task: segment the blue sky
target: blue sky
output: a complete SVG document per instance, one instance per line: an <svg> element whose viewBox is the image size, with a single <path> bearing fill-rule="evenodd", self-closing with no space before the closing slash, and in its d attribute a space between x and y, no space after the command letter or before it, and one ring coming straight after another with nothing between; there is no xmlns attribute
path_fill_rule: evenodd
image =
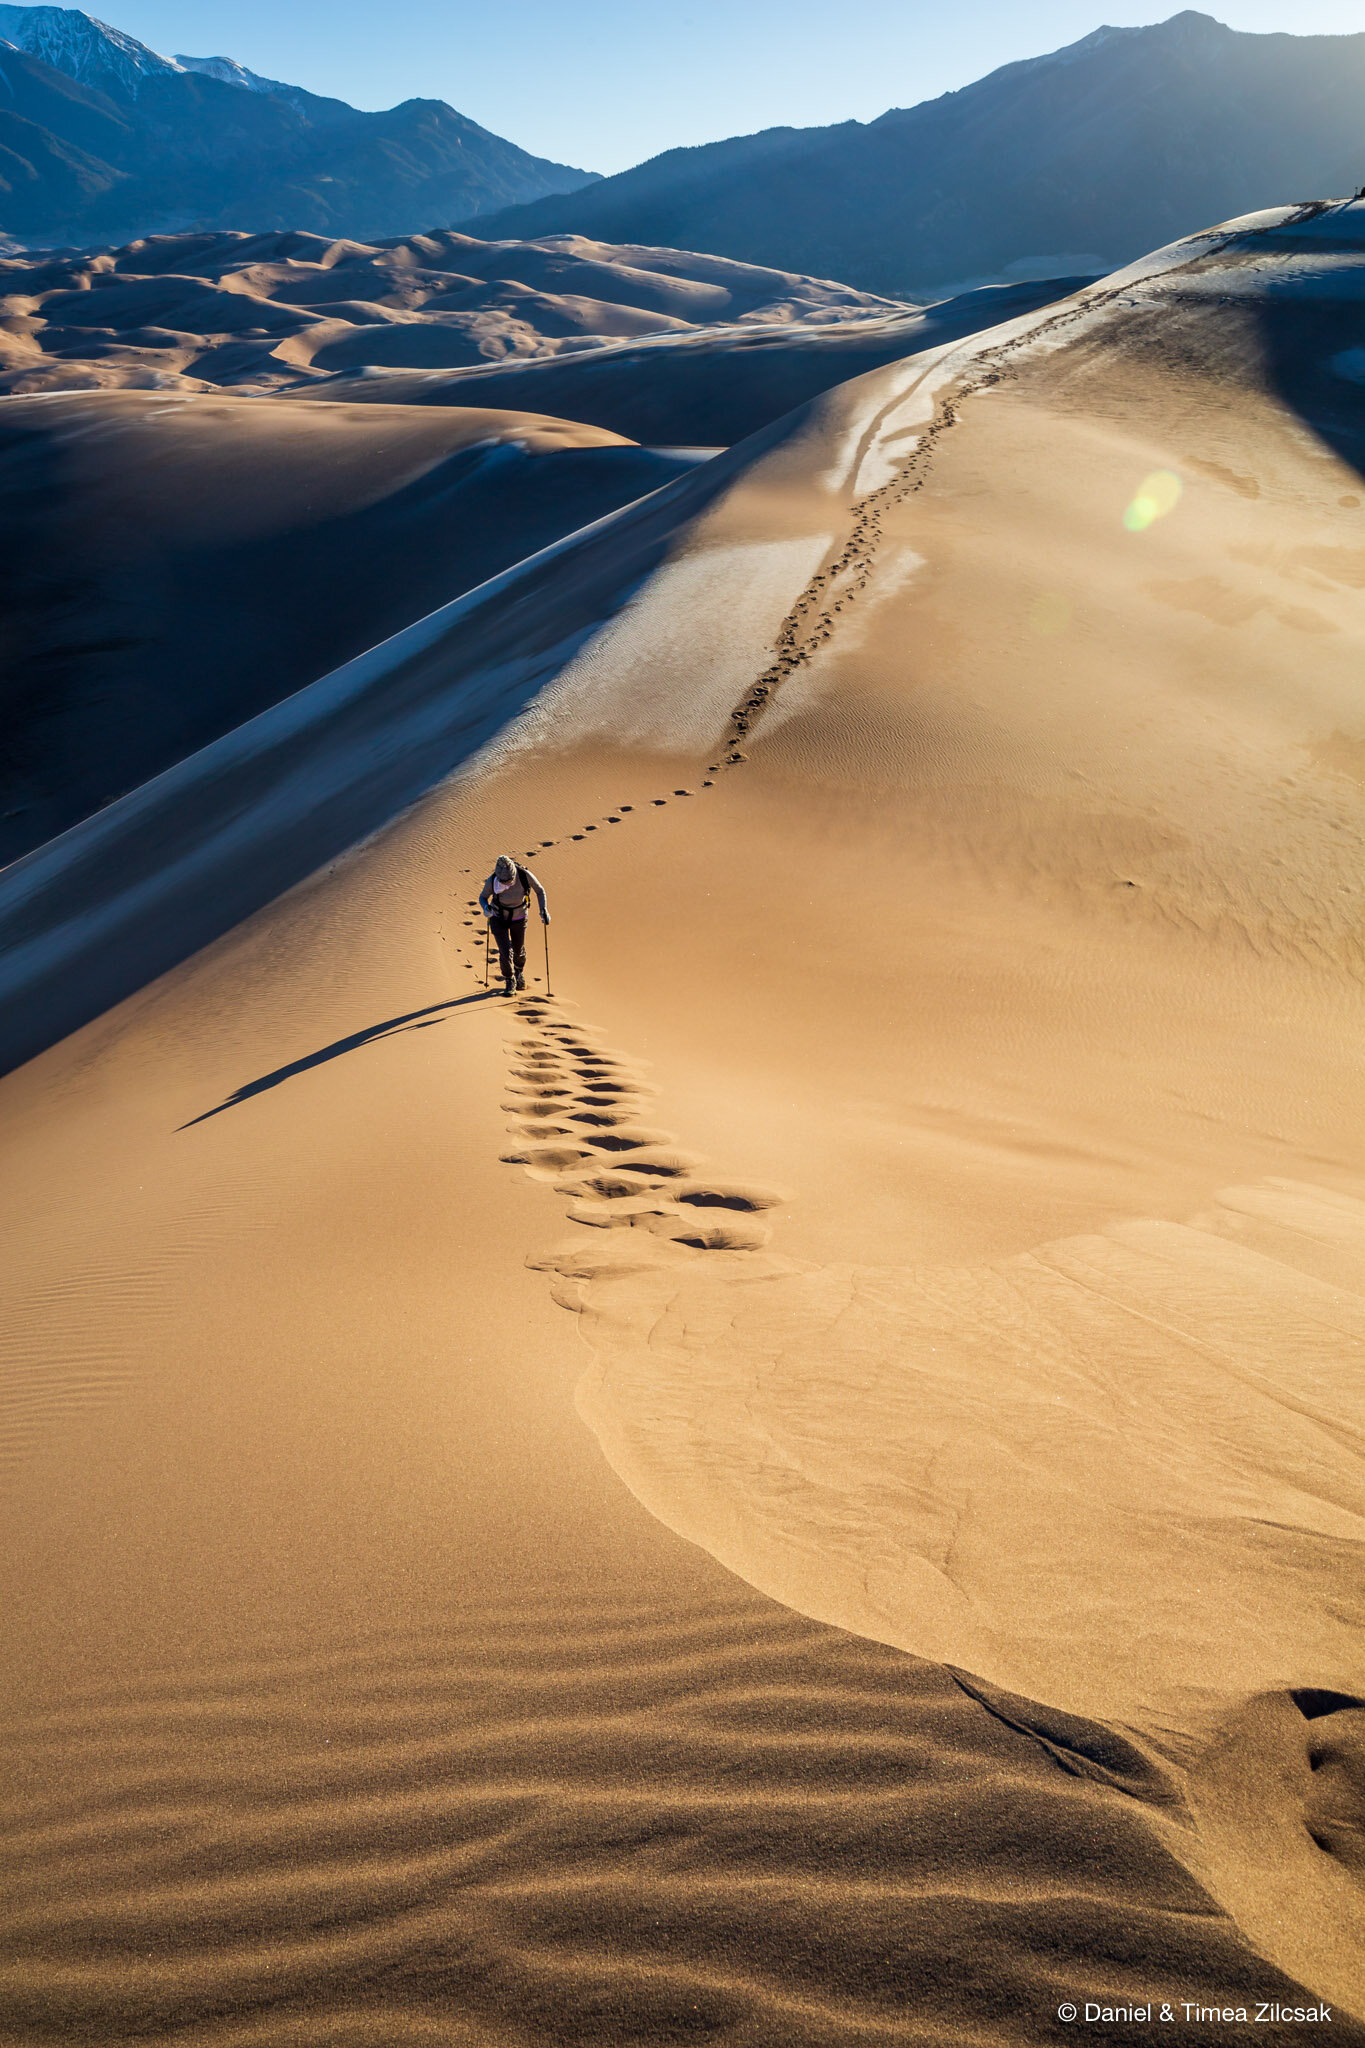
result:
<svg viewBox="0 0 1365 2048"><path fill-rule="evenodd" d="M782 124L803 125L874 116L966 84L1000 64L1072 42L1103 22L1135 24L1168 18L1177 0L1033 0L931 0L674 0L666 7L643 0L254 0L86 0L89 9L166 53L228 54L263 73L373 109L415 96L443 98L485 126L544 156L593 170L611 172L671 147ZM1351 33L1365 29L1365 9L1349 0L1238 0L1204 9L1236 28L1260 32Z"/></svg>

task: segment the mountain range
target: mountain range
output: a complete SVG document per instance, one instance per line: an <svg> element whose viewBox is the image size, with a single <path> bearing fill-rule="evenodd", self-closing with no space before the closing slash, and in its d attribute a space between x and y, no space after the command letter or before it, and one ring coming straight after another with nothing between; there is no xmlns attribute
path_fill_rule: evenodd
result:
<svg viewBox="0 0 1365 2048"><path fill-rule="evenodd" d="M386 112L368 113L290 85L261 78L231 58L166 57L78 9L0 5L0 234L13 246L88 245L195 227L291 227L328 235L382 236L571 189L594 174L548 162L485 130L440 100L414 98Z"/></svg>
<svg viewBox="0 0 1365 2048"><path fill-rule="evenodd" d="M669 244L841 279L870 291L931 298L986 282L1109 269L1208 224L1289 200L1347 193L1365 178L1360 109L1365 92L1365 35L1309 36L1238 33L1202 13L1186 11L1155 27L1100 29L1059 52L1005 66L966 88L865 123L773 131L670 152L574 193L524 204L481 221L480 234L531 237L568 231L619 243Z"/></svg>
<svg viewBox="0 0 1365 2048"><path fill-rule="evenodd" d="M323 99L281 81L265 79L230 57L163 56L131 36L79 10L47 5L0 4L0 36L83 84L136 97L145 78L197 72L252 91L280 94L294 100L347 112L344 102Z"/></svg>
<svg viewBox="0 0 1365 2048"><path fill-rule="evenodd" d="M159 232L292 229L371 242L453 224L519 243L567 233L610 244L698 250L903 298L934 299L979 286L1106 270L1202 226L1285 200L1348 193L1365 177L1358 110L1365 92L1365 37L1240 33L1192 10L1150 28L1102 27L1066 49L1002 67L966 88L865 123L767 131L664 154L608 179L536 158L437 100L415 99L376 114L259 75L229 56L164 56L78 9L0 5L0 247L114 245Z"/></svg>

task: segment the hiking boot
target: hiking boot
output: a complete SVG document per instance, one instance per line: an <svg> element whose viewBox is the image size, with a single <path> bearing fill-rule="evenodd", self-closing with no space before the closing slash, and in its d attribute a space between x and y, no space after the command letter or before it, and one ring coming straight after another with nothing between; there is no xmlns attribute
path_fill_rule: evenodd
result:
<svg viewBox="0 0 1365 2048"><path fill-rule="evenodd" d="M504 988L504 994L509 997L514 993L515 985L513 980L510 976L505 979Z"/></svg>
<svg viewBox="0 0 1365 2048"><path fill-rule="evenodd" d="M515 982L515 987L518 992L523 991L525 986L524 976L518 972Z"/></svg>

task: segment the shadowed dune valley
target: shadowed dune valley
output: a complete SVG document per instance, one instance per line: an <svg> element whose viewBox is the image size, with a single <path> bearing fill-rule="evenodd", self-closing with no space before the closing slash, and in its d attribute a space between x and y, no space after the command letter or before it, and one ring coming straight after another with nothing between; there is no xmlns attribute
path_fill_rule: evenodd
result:
<svg viewBox="0 0 1365 2048"><path fill-rule="evenodd" d="M1365 2044L1365 199L1287 201L1201 229L1112 272L982 287L924 306L727 258L566 234L502 243L443 228L375 244L212 224L90 250L18 248L0 263L0 990L1 2048L1034 2048L1051 2042Z"/></svg>

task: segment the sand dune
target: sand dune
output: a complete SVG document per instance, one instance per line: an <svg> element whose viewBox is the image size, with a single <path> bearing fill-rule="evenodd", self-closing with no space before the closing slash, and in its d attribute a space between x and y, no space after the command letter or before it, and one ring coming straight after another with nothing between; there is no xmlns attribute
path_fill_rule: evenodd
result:
<svg viewBox="0 0 1365 2048"><path fill-rule="evenodd" d="M6 620L0 679L9 750L0 772L0 860L27 851L285 696L545 545L688 472L692 458L648 451L601 430L511 410L430 410L270 405L234 396L107 391L5 400L0 420L0 575Z"/></svg>
<svg viewBox="0 0 1365 2048"><path fill-rule="evenodd" d="M903 304L831 282L678 250L612 246L569 235L533 242L487 242L449 230L372 245L299 232L154 235L121 248L0 258L0 392L28 393L116 387L184 391L233 386L265 391L367 367L436 370L550 356L624 337L685 334L717 324L830 323L905 312Z"/></svg>
<svg viewBox="0 0 1365 2048"><path fill-rule="evenodd" d="M29 850L276 701L551 542L670 481L708 454L856 371L918 352L1058 295L1061 283L970 297L923 314L833 284L671 250L607 247L569 237L542 244L494 244L448 233L374 247L302 234L200 234L153 238L119 251L17 260L0 269L0 390L10 393L0 434L0 576L7 619L0 682L11 745L0 773L0 861ZM601 356L605 376L564 378L520 396L470 385L447 366L484 363L510 357L583 367ZM703 344L676 361L626 345L641 335ZM407 412L413 404L459 413L440 420ZM638 421L641 434L611 427L616 416ZM389 417L356 408L380 398Z"/></svg>
<svg viewBox="0 0 1365 2048"><path fill-rule="evenodd" d="M1084 280L1051 279L1043 282L978 290L920 310L838 321L776 320L749 329L724 327L527 360L517 359L445 373L371 369L358 377L339 372L329 381L295 395L348 403L527 406L602 426L646 443L662 445L728 445L743 439L838 382L952 341L1064 297Z"/></svg>
<svg viewBox="0 0 1365 2048"><path fill-rule="evenodd" d="M1360 386L1351 375L1365 207L1284 209L1182 243L1068 301L842 385L665 491L564 542L226 738L0 877L12 1054L124 989L138 991L3 1083L19 1344L6 1419L13 1638L5 1879L20 1929L5 2021L17 2039L412 2040L1043 2041L1062 2001L1331 2002L1333 2038L1365 2039L1360 1581L1365 1178L1360 1150ZM499 846L522 851L552 890L553 946L520 1004L485 997L476 886Z"/></svg>

